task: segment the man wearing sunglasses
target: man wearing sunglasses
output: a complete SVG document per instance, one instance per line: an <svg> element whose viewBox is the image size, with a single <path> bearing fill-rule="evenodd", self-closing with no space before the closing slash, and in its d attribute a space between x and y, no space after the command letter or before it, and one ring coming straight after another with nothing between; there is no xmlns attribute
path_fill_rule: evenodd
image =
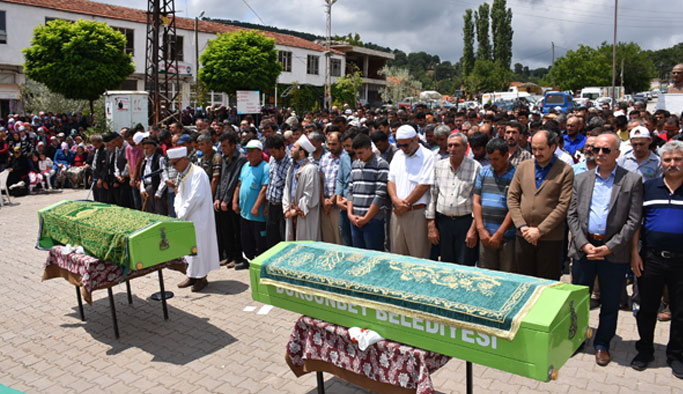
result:
<svg viewBox="0 0 683 394"><path fill-rule="evenodd" d="M610 342L615 335L621 294L631 259L631 238L640 224L642 209L642 198L643 184L640 176L617 165L620 140L616 134L605 133L598 136L593 146L593 150L597 166L594 171L588 171L578 175L574 181L571 201L567 215L567 222L573 236L568 255L573 259L573 283L588 286L591 292L597 275L600 287L601 310L598 328L594 341L596 363L601 366L606 366L611 360L609 352Z"/></svg>

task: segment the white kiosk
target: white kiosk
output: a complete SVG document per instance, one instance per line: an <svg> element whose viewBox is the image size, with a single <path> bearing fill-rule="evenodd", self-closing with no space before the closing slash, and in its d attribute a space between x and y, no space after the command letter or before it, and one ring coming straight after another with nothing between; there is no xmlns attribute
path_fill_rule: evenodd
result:
<svg viewBox="0 0 683 394"><path fill-rule="evenodd" d="M144 91L107 91L104 93L105 99L105 109L107 122L110 123L112 130L118 131L125 127L133 127L139 123L147 129L149 121L148 116L148 92Z"/></svg>

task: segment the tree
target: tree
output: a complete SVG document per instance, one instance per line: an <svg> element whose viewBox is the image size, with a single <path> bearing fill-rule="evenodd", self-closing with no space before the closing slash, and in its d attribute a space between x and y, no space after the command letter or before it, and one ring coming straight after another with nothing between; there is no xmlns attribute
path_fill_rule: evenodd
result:
<svg viewBox="0 0 683 394"><path fill-rule="evenodd" d="M465 85L468 91L476 93L481 92L499 91L505 89L510 80L510 74L509 70L504 69L494 61L485 59L477 59L472 71L465 79Z"/></svg>
<svg viewBox="0 0 683 394"><path fill-rule="evenodd" d="M502 67L509 70L512 56L512 40L513 32L511 24L512 20L512 12L510 8L506 9L506 0L494 0L491 9L491 25L493 44L493 59Z"/></svg>
<svg viewBox="0 0 683 394"><path fill-rule="evenodd" d="M67 99L61 94L51 91L46 85L29 79L24 84L20 85L21 95L25 110L29 113L37 113L41 111L56 113L74 113L84 111L88 106L88 100L81 100Z"/></svg>
<svg viewBox="0 0 683 394"><path fill-rule="evenodd" d="M562 90L576 90L588 86L610 86L612 71L612 45L604 42L597 49L582 45L574 51L569 51L563 56L557 59L544 79L544 83L559 85ZM622 58L624 62L624 86L627 92L635 92L648 89L650 78L656 74L656 69L646 53L635 43L617 43L617 71L619 75ZM617 84L620 84L620 78L617 74Z"/></svg>
<svg viewBox="0 0 683 394"><path fill-rule="evenodd" d="M670 73L673 67L674 66L682 61L683 57L683 43L679 43L672 47L653 51L645 51L649 58L653 63L657 73L657 77L663 80L666 80L670 78Z"/></svg>
<svg viewBox="0 0 683 394"><path fill-rule="evenodd" d="M474 13L477 40L478 44L477 55L477 59L491 60L491 47L489 37L489 7L488 3L484 3L479 6L478 12Z"/></svg>
<svg viewBox="0 0 683 394"><path fill-rule="evenodd" d="M93 101L99 98L105 90L119 88L128 76L135 71L131 55L124 53L126 40L123 34L100 22L80 20L74 22L57 19L35 28L30 47L23 50L25 61L23 67L28 78L44 84L53 92L58 93L69 99L89 100L91 112L94 112Z"/></svg>
<svg viewBox="0 0 683 394"><path fill-rule="evenodd" d="M358 93L363 84L362 76L359 70L356 70L355 72L339 77L336 82L331 85L331 92L333 100L333 105L340 107L344 104L348 104L352 107L355 107L357 100Z"/></svg>
<svg viewBox="0 0 683 394"><path fill-rule="evenodd" d="M233 33L219 34L217 38L210 40L206 49L200 57L202 66L199 70L198 78L205 84L207 89L233 94L238 90L257 90L263 92L268 92L274 88L282 67L278 60L277 51L275 47L275 40L255 31L238 31Z"/></svg>
<svg viewBox="0 0 683 394"><path fill-rule="evenodd" d="M473 14L471 9L467 9L463 17L464 21L463 32L464 41L463 54L462 59L463 71L466 75L470 73L474 66L475 57L474 54L474 25L472 20Z"/></svg>
<svg viewBox="0 0 683 394"><path fill-rule="evenodd" d="M387 85L379 90L380 96L384 102L396 103L406 97L414 95L422 89L422 84L413 77L407 69L387 66L384 66L379 72L380 75L385 75L387 80Z"/></svg>

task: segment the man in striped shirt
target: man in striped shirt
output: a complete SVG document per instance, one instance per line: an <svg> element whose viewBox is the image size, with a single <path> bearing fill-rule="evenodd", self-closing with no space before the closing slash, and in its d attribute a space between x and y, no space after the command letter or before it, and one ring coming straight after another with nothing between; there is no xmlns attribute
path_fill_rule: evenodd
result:
<svg viewBox="0 0 683 394"><path fill-rule="evenodd" d="M354 247L383 251L384 239L384 221L386 212L383 208L387 194L387 182L389 170L389 164L383 159L375 155L372 150L370 137L365 134L360 134L353 139L353 148L355 152L356 159L353 163L349 182L347 210L348 216L351 226L352 243Z"/></svg>
<svg viewBox="0 0 683 394"><path fill-rule="evenodd" d="M480 240L479 261L482 268L499 270L507 272L516 272L514 265L515 230L507 206L507 192L514 175L515 167L509 163L509 151L507 142L501 138L495 138L487 143L486 148L487 156L490 164L481 169L475 183L473 211L475 221Z"/></svg>

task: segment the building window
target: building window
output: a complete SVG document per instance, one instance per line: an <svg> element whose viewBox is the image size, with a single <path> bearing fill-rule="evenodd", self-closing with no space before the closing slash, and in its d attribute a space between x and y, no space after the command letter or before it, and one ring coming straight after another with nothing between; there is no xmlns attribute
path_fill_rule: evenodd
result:
<svg viewBox="0 0 683 394"><path fill-rule="evenodd" d="M279 51L278 54L278 59L282 66L284 72L291 72L292 68L292 52L288 51Z"/></svg>
<svg viewBox="0 0 683 394"><path fill-rule="evenodd" d="M333 76L337 76L337 77L341 76L341 60L339 59L330 59L330 75Z"/></svg>
<svg viewBox="0 0 683 394"><path fill-rule="evenodd" d="M167 60L173 60L182 61L184 60L183 41L183 36L179 36L170 36L167 41L165 41L164 51L164 55ZM175 45L172 44L175 40Z"/></svg>
<svg viewBox="0 0 683 394"><path fill-rule="evenodd" d="M319 56L312 55L308 55L307 58L307 74L319 75Z"/></svg>
<svg viewBox="0 0 683 394"><path fill-rule="evenodd" d="M0 44L6 44L7 42L6 20L6 11L0 11Z"/></svg>
<svg viewBox="0 0 683 394"><path fill-rule="evenodd" d="M122 33L126 39L126 42L124 52L127 54L134 55L134 29L130 29L117 27L112 27L113 29L118 31Z"/></svg>

